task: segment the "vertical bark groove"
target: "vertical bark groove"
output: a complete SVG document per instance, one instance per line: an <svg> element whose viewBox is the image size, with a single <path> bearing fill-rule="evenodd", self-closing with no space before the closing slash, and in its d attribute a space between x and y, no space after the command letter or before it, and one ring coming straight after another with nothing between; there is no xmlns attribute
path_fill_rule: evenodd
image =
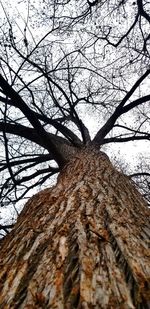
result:
<svg viewBox="0 0 150 309"><path fill-rule="evenodd" d="M0 308L5 309L57 308L62 309L88 308L121 309L149 309L150 299L150 254L148 245L149 239L149 209L142 198L128 178L115 170L106 155L95 150L82 150L75 155L62 171L55 187L43 191L34 196L27 204L21 214L14 230L4 239L2 249L0 253Z"/></svg>
<svg viewBox="0 0 150 309"><path fill-rule="evenodd" d="M63 286L64 300L66 307L69 306L72 308L77 308L79 300L80 293L79 284L80 277L79 270L79 248L75 238L73 243L71 237L74 237L73 233L71 233L70 238L68 241L70 240L70 242L68 244L68 255L65 262L64 269L64 282Z"/></svg>

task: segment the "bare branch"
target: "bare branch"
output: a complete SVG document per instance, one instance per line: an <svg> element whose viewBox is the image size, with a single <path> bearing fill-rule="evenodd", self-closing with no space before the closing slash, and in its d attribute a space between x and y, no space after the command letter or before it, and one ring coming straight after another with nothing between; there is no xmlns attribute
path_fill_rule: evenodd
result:
<svg viewBox="0 0 150 309"><path fill-rule="evenodd" d="M150 24L150 17L146 11L145 11L143 7L143 3L142 0L137 0L138 9L139 15L143 16Z"/></svg>
<svg viewBox="0 0 150 309"><path fill-rule="evenodd" d="M106 138L104 139L102 144L115 143L122 143L131 141L142 140L150 140L150 134L147 134L139 136L134 135L127 137L122 137L118 138L116 137Z"/></svg>
<svg viewBox="0 0 150 309"><path fill-rule="evenodd" d="M18 94L8 83L2 76L0 73L0 86L3 90L5 95L10 98L14 102L16 102L17 106L27 118L34 128L39 137L44 140L45 145L49 152L53 154L54 156L54 160L55 158L57 162L61 167L64 163L64 159L59 152L59 151L51 140L47 133L46 132L43 128L35 115L30 108L29 108Z"/></svg>
<svg viewBox="0 0 150 309"><path fill-rule="evenodd" d="M122 114L131 109L130 107L133 106L134 108L137 104L137 100L136 102L136 105L134 107L135 100L133 104L131 105L129 104L127 108L125 107L124 106L127 101L138 87L146 77L150 74L150 70L147 70L144 75L141 76L132 87L121 102L117 107L114 112L107 121L104 125L97 133L94 139L93 140L93 144L98 145L102 144L102 142L105 136L110 132L114 125L116 121ZM146 101L149 99L149 95L148 98L146 95ZM141 98L141 103L145 102ZM138 102L140 105L139 101Z"/></svg>

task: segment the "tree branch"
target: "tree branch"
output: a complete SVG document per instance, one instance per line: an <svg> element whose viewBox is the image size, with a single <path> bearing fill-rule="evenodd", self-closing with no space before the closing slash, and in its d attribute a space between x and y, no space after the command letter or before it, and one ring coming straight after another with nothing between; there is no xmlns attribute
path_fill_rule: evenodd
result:
<svg viewBox="0 0 150 309"><path fill-rule="evenodd" d="M149 101L150 99L150 95L148 95L143 97L142 97L132 102L127 105L124 106L122 110L122 114L127 112L133 108L141 104Z"/></svg>
<svg viewBox="0 0 150 309"><path fill-rule="evenodd" d="M7 122L6 127L4 122L0 122L0 131L3 132L4 130L5 129L7 133L13 134L24 138L33 142L41 146L46 149L47 149L47 145L43 139L42 137L38 136L38 135L35 129L24 126L19 124L14 124L8 123ZM69 141L68 141L62 137L55 135L51 133L47 133L48 136L51 140L55 146L55 147L59 149L64 156L65 158L65 160L69 160L70 156L74 153L74 148ZM50 153L51 159L55 159L52 153Z"/></svg>
<svg viewBox="0 0 150 309"><path fill-rule="evenodd" d="M150 140L150 134L146 134L146 135L139 136L135 136L134 134L134 136L126 137L122 137L118 138L116 137L106 138L104 139L102 144L113 143L111 142L115 143L119 143L132 141L137 140Z"/></svg>
<svg viewBox="0 0 150 309"><path fill-rule="evenodd" d="M54 158L54 160L56 160L59 165L59 166L63 166L64 162L64 159L60 152L50 138L50 137L45 130L44 130L39 121L35 115L32 111L26 104L18 94L8 83L2 76L0 73L0 85L3 90L4 94L8 97L11 98L12 102L14 102L18 105L17 106L27 118L36 131L37 134L42 140L43 138L45 146L49 152L53 154Z"/></svg>
<svg viewBox="0 0 150 309"><path fill-rule="evenodd" d="M37 164L43 163L44 162L49 161L53 158L49 155L51 154L44 154L40 156L34 157L34 153L33 155L33 158L19 159L18 157L17 159L13 161L9 160L9 163L11 167L14 166L20 165L22 164L26 164L32 162L36 163ZM0 162L0 172L6 169L7 169L7 163L3 162L5 163Z"/></svg>
<svg viewBox="0 0 150 309"><path fill-rule="evenodd" d="M137 0L138 9L139 15L143 16L150 24L150 17L146 11L145 11L143 7L143 3L142 0Z"/></svg>
<svg viewBox="0 0 150 309"><path fill-rule="evenodd" d="M99 146L102 142L105 136L110 132L114 125L117 119L124 113L125 113L125 109L127 109L126 111L130 110L132 105L130 105L130 104L124 107L124 106L127 101L138 87L142 82L150 73L150 69L146 71L144 75L140 77L128 92L124 98L121 102L117 107L114 112L107 121L104 125L97 133L92 142L95 145ZM137 100L133 102L131 104L133 103L133 107L131 108L135 107L137 104ZM141 103L145 102L141 98ZM148 97L146 96L147 99L145 100L149 99L149 95ZM136 105L134 106L134 105L136 101ZM138 100L138 104L140 104L139 102Z"/></svg>
<svg viewBox="0 0 150 309"><path fill-rule="evenodd" d="M135 173L128 175L128 176L132 178L133 177L146 176L150 177L150 173L146 172L137 172L139 173Z"/></svg>
<svg viewBox="0 0 150 309"><path fill-rule="evenodd" d="M81 141L77 135L75 134L69 129L65 126L58 121L60 120L51 119L48 117L46 115L35 112L31 109L30 109L32 112L37 118L45 123L52 125L54 127L62 133L74 146L78 146L82 144ZM6 100L9 105L19 108L17 102L12 102L12 100L8 100L5 98L0 96L0 101L4 103L6 103ZM64 118L63 122L65 120L65 116ZM60 119L61 121L63 120L61 119ZM66 119L67 121L67 116Z"/></svg>

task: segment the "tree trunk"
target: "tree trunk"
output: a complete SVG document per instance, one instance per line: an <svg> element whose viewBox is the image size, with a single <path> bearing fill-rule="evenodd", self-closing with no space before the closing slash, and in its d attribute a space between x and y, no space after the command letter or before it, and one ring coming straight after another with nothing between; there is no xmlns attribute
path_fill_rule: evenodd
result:
<svg viewBox="0 0 150 309"><path fill-rule="evenodd" d="M150 231L148 227L149 216L149 210L144 200L129 179L114 168L105 154L92 149L80 151L72 158L59 175L57 185L51 189L47 189L37 194L29 200L21 214L13 230L3 241L0 256L0 265L1 269L0 278L0 309L24 308L28 309L33 308L57 308L61 309L86 308L106 308L110 309L125 308L150 308L150 253L148 249L148 242Z"/></svg>

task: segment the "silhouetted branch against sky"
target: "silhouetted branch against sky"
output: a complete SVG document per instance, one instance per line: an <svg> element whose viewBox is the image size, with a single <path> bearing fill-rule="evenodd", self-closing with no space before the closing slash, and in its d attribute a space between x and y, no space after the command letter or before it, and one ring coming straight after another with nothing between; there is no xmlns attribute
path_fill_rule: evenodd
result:
<svg viewBox="0 0 150 309"><path fill-rule="evenodd" d="M139 163L144 161L146 169L148 164L148 151L150 120L150 104L149 81L150 65L149 61L150 31L149 24L150 18L148 4L145 0L110 1L89 1L85 0L55 1L50 0L38 1L34 4L27 1L16 1L12 2L0 2L2 13L0 19L0 139L1 146L0 165L0 181L1 205L13 205L24 197L31 195L37 185L39 189L49 184L50 178L63 166L69 155L74 149L91 144L101 147L113 158L118 157L118 164L122 165L125 157L129 159L129 166L126 173L139 176L137 181L142 189L142 176L144 172L144 166ZM143 189L145 190L149 175L145 174ZM141 149L143 149L143 153L141 157ZM134 163L130 158L134 157ZM141 159L138 161L139 153Z"/></svg>

